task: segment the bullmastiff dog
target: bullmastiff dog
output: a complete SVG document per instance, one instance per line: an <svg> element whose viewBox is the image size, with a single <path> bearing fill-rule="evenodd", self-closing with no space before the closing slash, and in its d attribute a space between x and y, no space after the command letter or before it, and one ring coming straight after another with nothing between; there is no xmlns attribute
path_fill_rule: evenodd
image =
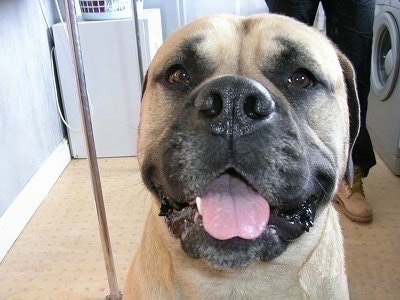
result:
<svg viewBox="0 0 400 300"><path fill-rule="evenodd" d="M345 270L342 237L337 214L332 205L332 200L341 178L351 179L349 154L358 131L358 103L352 66L330 41L315 30L287 17L272 15L245 17L219 15L195 21L171 36L161 47L151 63L144 83L138 149L138 159L143 180L153 200L140 245L130 267L124 291L125 299L344 299L349 297Z"/></svg>

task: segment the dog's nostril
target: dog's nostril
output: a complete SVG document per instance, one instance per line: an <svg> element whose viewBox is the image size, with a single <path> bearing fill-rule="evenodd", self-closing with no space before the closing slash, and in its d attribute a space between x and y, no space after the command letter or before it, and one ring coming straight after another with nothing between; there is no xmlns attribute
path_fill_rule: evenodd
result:
<svg viewBox="0 0 400 300"><path fill-rule="evenodd" d="M221 113L223 105L223 101L221 96L219 93L213 92L208 94L205 98L201 100L201 102L197 107L201 113L202 112L205 115L209 117L213 117L218 115Z"/></svg>
<svg viewBox="0 0 400 300"><path fill-rule="evenodd" d="M261 119L269 116L271 113L273 109L273 102L268 99L260 99L259 97L251 95L251 96L246 97L243 104L243 109L246 115L251 118L254 119Z"/></svg>

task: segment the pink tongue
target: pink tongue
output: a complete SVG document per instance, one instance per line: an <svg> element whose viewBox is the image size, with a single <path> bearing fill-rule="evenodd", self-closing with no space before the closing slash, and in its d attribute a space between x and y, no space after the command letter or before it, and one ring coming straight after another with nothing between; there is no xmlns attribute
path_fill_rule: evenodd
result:
<svg viewBox="0 0 400 300"><path fill-rule="evenodd" d="M245 239L255 239L263 232L269 220L270 208L268 202L245 183L237 178L225 174L214 181L203 196L201 201L202 219L205 230L213 237L220 240L226 240L235 237L239 237Z"/></svg>

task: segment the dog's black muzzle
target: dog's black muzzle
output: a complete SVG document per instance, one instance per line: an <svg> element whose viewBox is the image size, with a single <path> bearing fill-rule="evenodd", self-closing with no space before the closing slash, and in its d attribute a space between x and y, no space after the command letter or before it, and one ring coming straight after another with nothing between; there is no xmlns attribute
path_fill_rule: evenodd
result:
<svg viewBox="0 0 400 300"><path fill-rule="evenodd" d="M289 243L308 231L313 225L317 209L328 202L334 187L335 173L332 163L316 145L310 143L303 126L303 115L293 108L288 100L281 95L277 95L258 81L238 75L225 75L205 81L193 90L183 92L171 91L175 113L171 117L171 125L167 127L163 136L143 164L143 177L146 184L160 199L160 212L174 236L180 239L184 250L191 258L202 258L214 265L222 267L243 267L258 259L262 261L274 259L284 251ZM259 228L258 235L244 236L237 229L233 230L232 238L226 239L231 232L225 229L221 237L216 235L217 230L206 230L207 226L220 229L219 224L230 224L225 216L239 215L240 211L228 212L235 205L233 201L240 193L252 204L260 204L259 196L268 203L269 217L264 220L267 210L262 210L262 217L258 217L255 210L243 205L245 213L240 226L240 231L248 225ZM228 209L219 214L207 214L212 217L217 216L216 221L200 211L195 199L201 196L213 211L218 211L222 195L231 199L222 206ZM240 184L218 192L215 197L211 194L220 187L217 183L227 178ZM256 226L250 225L253 215ZM244 194L245 187L252 193Z"/></svg>

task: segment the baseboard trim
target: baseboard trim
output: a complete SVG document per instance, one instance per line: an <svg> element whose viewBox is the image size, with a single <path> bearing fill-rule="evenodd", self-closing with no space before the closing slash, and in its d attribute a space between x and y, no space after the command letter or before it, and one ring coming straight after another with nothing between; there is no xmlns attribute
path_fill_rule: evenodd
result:
<svg viewBox="0 0 400 300"><path fill-rule="evenodd" d="M18 195L11 205L7 209L0 218L0 263L30 220L65 168L71 160L70 150L67 141L63 140L57 147L34 175L24 188Z"/></svg>

